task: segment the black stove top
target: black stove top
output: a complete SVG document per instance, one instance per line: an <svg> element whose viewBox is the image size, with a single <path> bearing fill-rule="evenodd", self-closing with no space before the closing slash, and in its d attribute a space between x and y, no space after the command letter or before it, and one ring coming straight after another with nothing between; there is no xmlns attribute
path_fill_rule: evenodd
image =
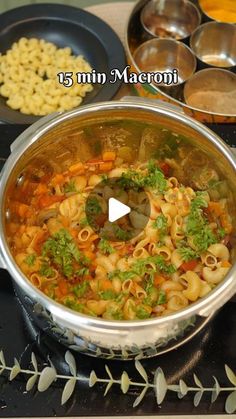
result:
<svg viewBox="0 0 236 419"><path fill-rule="evenodd" d="M198 408L193 406L193 398L196 392L190 392L180 401L175 392L168 392L160 408L156 403L156 399L153 389L148 390L143 400L137 408L132 407L134 401L141 391L138 387L131 386L127 394L123 394L119 385L114 384L104 399L105 384L97 383L93 388L89 388L87 380L92 369L99 378L108 378L104 365L108 365L115 379L119 379L124 369L133 381L142 381L135 367L133 362L113 361L92 358L79 354L74 354L81 379L72 397L64 406L60 405L62 389L65 383L58 379L45 393L39 393L36 389L26 394L25 389L27 376L21 374L10 384L4 371L0 378L0 417L71 416L106 416L141 415L190 415L221 414L225 413L225 401L229 393L221 392L215 403L211 404L211 396L209 392L204 393ZM236 372L236 303L233 298L218 313L210 323L196 336L192 340L176 350L152 359L140 361L148 374L149 381L152 382L155 369L161 367L169 384L177 384L181 378L190 386L194 386L193 372L199 377L204 387L213 387L214 383L213 376L217 378L222 387L234 387L229 382L225 373L224 365L228 364L232 370ZM64 360L66 349L50 338L44 333L37 330L20 306L14 293L11 279L7 272L0 270L0 347L4 352L7 365L12 365L15 356L19 360L22 368L28 368L30 364L31 353L34 351L41 369L49 357L59 374L68 374L68 368ZM4 159L8 157L10 144L25 127L21 126L0 125L0 163L2 168ZM221 126L213 128L231 145L236 145L235 126Z"/></svg>

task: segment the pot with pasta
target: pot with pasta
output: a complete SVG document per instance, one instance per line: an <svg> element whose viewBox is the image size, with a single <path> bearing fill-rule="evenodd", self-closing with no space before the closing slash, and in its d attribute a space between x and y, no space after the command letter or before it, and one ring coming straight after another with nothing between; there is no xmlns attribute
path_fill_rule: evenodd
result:
<svg viewBox="0 0 236 419"><path fill-rule="evenodd" d="M235 292L234 266L235 256L235 205L236 161L231 151L215 134L198 122L164 105L154 105L137 99L86 106L57 116L42 119L26 130L12 145L12 152L1 173L0 197L1 207L0 263L2 267L8 270L13 279L17 295L30 317L42 328L67 347L89 355L118 359L129 359L151 357L175 348L188 340L202 328L216 312ZM126 209L120 216L116 216L116 205Z"/></svg>

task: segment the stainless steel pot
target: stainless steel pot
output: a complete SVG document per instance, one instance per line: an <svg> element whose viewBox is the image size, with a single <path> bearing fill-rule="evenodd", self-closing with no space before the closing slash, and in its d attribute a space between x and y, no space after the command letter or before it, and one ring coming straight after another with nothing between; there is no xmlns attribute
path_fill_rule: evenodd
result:
<svg viewBox="0 0 236 419"><path fill-rule="evenodd" d="M150 357L169 350L178 346L197 333L219 308L232 297L236 290L235 274L236 264L232 267L224 281L217 286L210 294L184 309L162 318L158 318L139 321L110 321L91 317L77 313L53 301L32 285L15 263L8 246L5 235L5 226L7 218L6 194L12 182L18 181L23 169L33 157L40 155L40 161L47 161L56 152L61 138L65 138L64 147L69 149L71 141L81 127L92 122L100 122L117 119L133 119L143 121L153 121L178 134L189 136L196 145L212 156L221 171L228 180L229 187L234 193L236 182L236 160L232 153L222 140L200 123L176 110L167 108L164 104L145 103L139 98L131 101L102 103L83 107L61 115L42 118L21 134L12 145L11 154L2 170L0 182L0 201L1 205L0 230L0 267L7 269L14 280L16 289L21 302L27 311L38 325L70 348L94 356L118 359L129 359ZM232 216L236 221L235 206L232 202Z"/></svg>

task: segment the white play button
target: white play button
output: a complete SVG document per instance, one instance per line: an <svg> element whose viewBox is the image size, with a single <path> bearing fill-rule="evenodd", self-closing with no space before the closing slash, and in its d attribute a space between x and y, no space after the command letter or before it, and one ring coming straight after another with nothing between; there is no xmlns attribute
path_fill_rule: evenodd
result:
<svg viewBox="0 0 236 419"><path fill-rule="evenodd" d="M122 177L115 178L106 178L97 184L90 192L86 200L85 211L88 222L90 226L99 237L109 241L120 242L127 242L137 236L145 229L150 217L150 207L149 198L146 194L145 190L141 188L139 184L126 185ZM140 192L142 195L142 202L139 206L140 196ZM128 200L122 199L124 195Z"/></svg>
<svg viewBox="0 0 236 419"><path fill-rule="evenodd" d="M130 213L131 211L130 207L124 204L118 200L114 198L110 198L108 202L108 218L109 222L114 222L118 220L124 216Z"/></svg>

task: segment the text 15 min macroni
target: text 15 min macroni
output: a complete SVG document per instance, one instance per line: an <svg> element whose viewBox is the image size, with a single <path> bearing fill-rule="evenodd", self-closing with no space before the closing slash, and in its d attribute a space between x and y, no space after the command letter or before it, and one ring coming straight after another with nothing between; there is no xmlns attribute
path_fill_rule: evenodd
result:
<svg viewBox="0 0 236 419"><path fill-rule="evenodd" d="M148 83L165 84L167 85L178 84L178 69L173 69L172 71L158 72L141 72L138 74L134 72L130 72L130 66L127 65L122 72L121 70L115 68L110 71L110 78L105 72L97 72L94 69L90 72L79 72L75 73L71 72L60 72L57 74L59 83L69 88L76 82L78 84L93 83L104 84L108 82L113 84L120 80L121 81L126 84Z"/></svg>

